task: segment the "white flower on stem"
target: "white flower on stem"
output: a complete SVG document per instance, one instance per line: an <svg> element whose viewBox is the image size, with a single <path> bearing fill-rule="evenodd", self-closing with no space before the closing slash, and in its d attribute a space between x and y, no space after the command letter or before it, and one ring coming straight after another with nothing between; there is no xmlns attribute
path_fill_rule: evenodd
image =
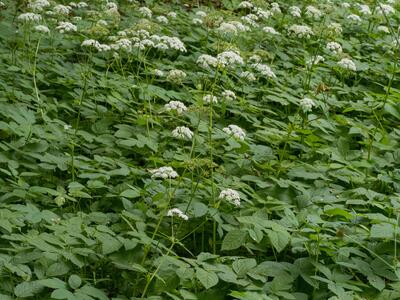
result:
<svg viewBox="0 0 400 300"><path fill-rule="evenodd" d="M339 35L343 32L342 27L340 23L338 23L333 22L328 25L328 29L335 34Z"/></svg>
<svg viewBox="0 0 400 300"><path fill-rule="evenodd" d="M149 172L153 175L150 177L154 178L171 179L178 177L178 176L177 172L173 170L173 168L166 166L155 169L149 170Z"/></svg>
<svg viewBox="0 0 400 300"><path fill-rule="evenodd" d="M276 13L280 14L281 12L281 10L279 4L275 2L271 3L271 11L272 13Z"/></svg>
<svg viewBox="0 0 400 300"><path fill-rule="evenodd" d="M112 49L115 50L123 50L129 52L132 50L132 43L129 39L123 38L118 40L113 44L111 46Z"/></svg>
<svg viewBox="0 0 400 300"><path fill-rule="evenodd" d="M223 128L223 131L229 135L233 136L234 138L242 141L244 140L246 135L243 129L236 125L230 125L227 127Z"/></svg>
<svg viewBox="0 0 400 300"><path fill-rule="evenodd" d="M231 101L236 99L236 96L234 92L230 90L224 90L222 93L222 97L227 100Z"/></svg>
<svg viewBox="0 0 400 300"><path fill-rule="evenodd" d="M80 9L88 7L88 4L87 3L82 1L82 2L77 3L77 8L81 8Z"/></svg>
<svg viewBox="0 0 400 300"><path fill-rule="evenodd" d="M207 12L206 14L205 12L200 10L201 11L197 11L195 14L197 17L202 18L206 17L207 16Z"/></svg>
<svg viewBox="0 0 400 300"><path fill-rule="evenodd" d="M361 4L357 5L359 6L359 12L364 15L371 15L371 11L368 5Z"/></svg>
<svg viewBox="0 0 400 300"><path fill-rule="evenodd" d="M154 75L158 77L164 77L164 75L165 75L163 71L158 69L155 69L154 71Z"/></svg>
<svg viewBox="0 0 400 300"><path fill-rule="evenodd" d="M227 35L236 35L238 31L237 30L236 26L230 23L224 22L220 24L220 25L217 29L217 30L220 34Z"/></svg>
<svg viewBox="0 0 400 300"><path fill-rule="evenodd" d="M311 17L315 19L319 19L323 14L320 10L315 7L311 5L310 5L306 7L305 14L309 17Z"/></svg>
<svg viewBox="0 0 400 300"><path fill-rule="evenodd" d="M388 27L387 26L383 26L381 25L377 27L377 31L380 32L386 33L390 33L390 31Z"/></svg>
<svg viewBox="0 0 400 300"><path fill-rule="evenodd" d="M279 35L280 33L276 31L273 27L265 26L264 28L263 26L263 31L270 34L275 35Z"/></svg>
<svg viewBox="0 0 400 300"><path fill-rule="evenodd" d="M258 64L251 64L251 67L258 71L260 73L264 76L268 77L269 78L276 78L276 76L269 66L265 65L266 64L262 64L256 63Z"/></svg>
<svg viewBox="0 0 400 300"><path fill-rule="evenodd" d="M23 13L18 16L17 19L24 22L37 22L41 20L42 18L43 17L39 14L33 13Z"/></svg>
<svg viewBox="0 0 400 300"><path fill-rule="evenodd" d="M193 18L192 20L192 24L196 25L200 25L204 23L203 22L200 18Z"/></svg>
<svg viewBox="0 0 400 300"><path fill-rule="evenodd" d="M203 100L204 102L209 104L210 103L217 104L218 102L218 98L216 96L210 95L205 95L203 98Z"/></svg>
<svg viewBox="0 0 400 300"><path fill-rule="evenodd" d="M355 14L351 14L347 16L347 19L356 23L360 23L362 21L361 17Z"/></svg>
<svg viewBox="0 0 400 300"><path fill-rule="evenodd" d="M243 71L245 72L241 72L239 75L240 78L250 81L255 81L256 79L255 74L249 71Z"/></svg>
<svg viewBox="0 0 400 300"><path fill-rule="evenodd" d="M219 195L219 199L227 200L229 202L233 204L237 207L241 206L240 205L240 194L235 190L228 188L229 189L222 190Z"/></svg>
<svg viewBox="0 0 400 300"><path fill-rule="evenodd" d="M145 7L140 7L138 10L141 15L142 16L147 18L151 18L152 16L152 12L149 8Z"/></svg>
<svg viewBox="0 0 400 300"><path fill-rule="evenodd" d="M72 126L68 124L64 124L64 126L63 126L65 131L67 131L71 129L72 127Z"/></svg>
<svg viewBox="0 0 400 300"><path fill-rule="evenodd" d="M320 62L324 62L325 60L325 58L324 57L320 55L317 55L312 57L305 63L309 66L319 64Z"/></svg>
<svg viewBox="0 0 400 300"><path fill-rule="evenodd" d="M187 108L184 103L183 103L179 101L171 101L168 103L164 105L166 106L164 106L167 111L175 111L179 114L181 114L186 111L187 111Z"/></svg>
<svg viewBox="0 0 400 300"><path fill-rule="evenodd" d="M315 102L311 99L306 97L300 100L300 105L302 108L304 112L308 112L312 110L312 108L315 106Z"/></svg>
<svg viewBox="0 0 400 300"><path fill-rule="evenodd" d="M60 33L69 32L73 32L77 31L77 27L73 24L69 22L59 22L57 27L56 28Z"/></svg>
<svg viewBox="0 0 400 300"><path fill-rule="evenodd" d="M170 12L166 15L169 17L173 19L175 19L177 16L178 15L174 12Z"/></svg>
<svg viewBox="0 0 400 300"><path fill-rule="evenodd" d="M350 8L351 5L347 2L345 2L341 3L341 5L342 7L348 9L346 8Z"/></svg>
<svg viewBox="0 0 400 300"><path fill-rule="evenodd" d="M251 58L250 56L248 60L249 62L260 63L262 59L259 55L254 54L253 56L252 54Z"/></svg>
<svg viewBox="0 0 400 300"><path fill-rule="evenodd" d="M379 3L376 9L378 14L381 15L387 15L395 13L395 10L391 5Z"/></svg>
<svg viewBox="0 0 400 300"><path fill-rule="evenodd" d="M168 19L164 16L160 16L156 17L156 20L161 23L166 24L168 24Z"/></svg>
<svg viewBox="0 0 400 300"><path fill-rule="evenodd" d="M335 42L331 42L327 43L327 44L326 48L333 53L336 54L342 53L342 47L339 43Z"/></svg>
<svg viewBox="0 0 400 300"><path fill-rule="evenodd" d="M48 0L36 0L28 3L28 8L34 11L41 11L46 7L50 6L50 4Z"/></svg>
<svg viewBox="0 0 400 300"><path fill-rule="evenodd" d="M70 12L72 8L69 6L67 6L59 4L60 5L56 5L53 9L53 12L59 15L68 15Z"/></svg>
<svg viewBox="0 0 400 300"><path fill-rule="evenodd" d="M221 65L223 67L232 66L237 64L241 65L245 63L244 62L242 58L237 52L233 51L226 51L217 55L217 59L220 66Z"/></svg>
<svg viewBox="0 0 400 300"><path fill-rule="evenodd" d="M210 55L204 54L203 54L199 56L196 62L199 66L204 67L202 68L217 67L218 65L218 59Z"/></svg>
<svg viewBox="0 0 400 300"><path fill-rule="evenodd" d="M289 13L294 17L300 18L301 16L301 9L297 6L293 6L289 7Z"/></svg>
<svg viewBox="0 0 400 300"><path fill-rule="evenodd" d="M309 38L314 34L312 30L309 26L305 25L293 25L289 27L289 33L290 33L300 38Z"/></svg>
<svg viewBox="0 0 400 300"><path fill-rule="evenodd" d="M238 8L242 8L249 9L253 8L254 5L251 2L247 1L242 1L238 6Z"/></svg>
<svg viewBox="0 0 400 300"><path fill-rule="evenodd" d="M338 63L338 64L341 68L346 69L352 71L356 71L356 66L354 62L351 59L347 58L342 58Z"/></svg>
<svg viewBox="0 0 400 300"><path fill-rule="evenodd" d="M167 213L167 216L171 217L176 216L186 221L190 218L189 217L183 213L180 209L176 208L174 208L170 209Z"/></svg>
<svg viewBox="0 0 400 300"><path fill-rule="evenodd" d="M42 33L50 33L50 29L47 26L43 25L38 25L34 27L35 31Z"/></svg>
<svg viewBox="0 0 400 300"><path fill-rule="evenodd" d="M172 132L172 136L179 139L186 140L191 140L193 137L194 133L187 127L183 126L178 126L180 127L176 127Z"/></svg>
<svg viewBox="0 0 400 300"><path fill-rule="evenodd" d="M182 71L177 69L172 69L174 70L170 70L167 76L167 80L174 82L180 83L180 82L187 77L186 73Z"/></svg>

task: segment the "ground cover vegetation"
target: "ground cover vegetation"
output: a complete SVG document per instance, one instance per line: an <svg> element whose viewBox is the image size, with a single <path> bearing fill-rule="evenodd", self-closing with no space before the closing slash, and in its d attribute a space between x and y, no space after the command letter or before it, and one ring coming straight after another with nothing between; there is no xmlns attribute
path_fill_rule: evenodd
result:
<svg viewBox="0 0 400 300"><path fill-rule="evenodd" d="M96 0L81 2L42 0L3 0L0 4L0 173L0 299L126 300L131 299L291 299L400 299L398 244L400 201L400 118L399 35L400 3L393 1L235 1L118 1Z"/></svg>

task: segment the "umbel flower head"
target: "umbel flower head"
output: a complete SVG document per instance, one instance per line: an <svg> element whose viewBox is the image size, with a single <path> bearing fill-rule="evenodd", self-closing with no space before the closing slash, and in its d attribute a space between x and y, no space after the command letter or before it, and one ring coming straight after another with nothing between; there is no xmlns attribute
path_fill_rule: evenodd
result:
<svg viewBox="0 0 400 300"><path fill-rule="evenodd" d="M243 141L246 135L243 129L236 125L230 125L227 127L223 128L223 131L229 135L231 135L236 139Z"/></svg>
<svg viewBox="0 0 400 300"><path fill-rule="evenodd" d="M222 93L222 97L227 100L235 100L236 98L236 96L234 92L230 90L224 90Z"/></svg>
<svg viewBox="0 0 400 300"><path fill-rule="evenodd" d="M229 189L222 190L219 196L219 199L227 200L229 202L233 204L237 207L241 206L240 205L240 197L239 193L235 190L228 188Z"/></svg>
<svg viewBox="0 0 400 300"><path fill-rule="evenodd" d="M306 112L307 112L312 110L312 106L313 107L315 106L315 102L311 99L306 97L301 100L300 101L300 105L305 113Z"/></svg>
<svg viewBox="0 0 400 300"><path fill-rule="evenodd" d="M182 219L187 221L189 218L188 216L183 213L180 209L176 208L174 208L170 209L167 213L167 216L174 217L172 216L176 216Z"/></svg>
<svg viewBox="0 0 400 300"><path fill-rule="evenodd" d="M351 59L347 58L342 58L338 63L338 64L341 68L346 69L352 71L356 71L356 69L357 69L355 64Z"/></svg>
<svg viewBox="0 0 400 300"><path fill-rule="evenodd" d="M336 54L342 53L342 47L339 43L335 42L328 42L326 46L327 49L333 53Z"/></svg>
<svg viewBox="0 0 400 300"><path fill-rule="evenodd" d="M164 105L166 106L164 106L167 111L176 111L179 115L187 110L187 108L184 103L183 103L179 101L171 101L168 103Z"/></svg>
<svg viewBox="0 0 400 300"><path fill-rule="evenodd" d="M150 177L154 178L158 178L167 179L169 178L172 179L178 177L178 175L176 171L174 171L172 167L164 166L166 167L161 167L157 169L153 169L148 171L153 175Z"/></svg>
<svg viewBox="0 0 400 300"><path fill-rule="evenodd" d="M172 132L172 136L179 139L186 140L190 140L192 139L194 134L193 133L188 127L182 126L178 126L180 127L176 127Z"/></svg>
<svg viewBox="0 0 400 300"><path fill-rule="evenodd" d="M216 96L210 95L206 95L203 97L203 101L206 103L211 103L215 104L218 103L218 100Z"/></svg>

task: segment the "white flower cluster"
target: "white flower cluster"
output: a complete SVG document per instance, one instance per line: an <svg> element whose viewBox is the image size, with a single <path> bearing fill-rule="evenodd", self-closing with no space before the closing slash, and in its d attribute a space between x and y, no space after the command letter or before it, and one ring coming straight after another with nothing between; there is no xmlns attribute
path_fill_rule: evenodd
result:
<svg viewBox="0 0 400 300"><path fill-rule="evenodd" d="M56 5L53 9L53 11L55 14L62 15L68 15L70 12L72 8L69 6L67 6L59 4L60 5Z"/></svg>
<svg viewBox="0 0 400 300"><path fill-rule="evenodd" d="M180 209L176 208L174 208L170 209L167 213L167 216L174 217L172 216L176 216L182 219L187 221L189 218L188 216L183 213Z"/></svg>
<svg viewBox="0 0 400 300"><path fill-rule="evenodd" d="M238 207L240 206L240 196L238 192L238 191L228 188L229 189L222 190L219 195L219 199L224 199Z"/></svg>
<svg viewBox="0 0 400 300"><path fill-rule="evenodd" d="M311 17L315 19L319 19L323 14L320 10L315 7L311 5L310 5L306 7L305 14L306 16Z"/></svg>
<svg viewBox="0 0 400 300"><path fill-rule="evenodd" d="M255 75L253 75L255 74L249 71L244 71L239 74L240 79L241 78L249 81L255 81L256 79Z"/></svg>
<svg viewBox="0 0 400 300"><path fill-rule="evenodd" d="M69 22L59 22L57 27L56 28L60 33L69 32L73 32L77 31L77 27L76 26Z"/></svg>
<svg viewBox="0 0 400 300"><path fill-rule="evenodd" d="M388 27L387 26L383 26L381 25L377 27L377 31L380 32L386 33L390 33L390 31Z"/></svg>
<svg viewBox="0 0 400 300"><path fill-rule="evenodd" d="M146 18L151 18L152 16L152 12L149 8L145 7L140 7L138 10L141 15Z"/></svg>
<svg viewBox="0 0 400 300"><path fill-rule="evenodd" d="M187 75L186 74L185 72L177 69L174 69L169 71L167 76L167 80L174 82L180 83L183 79L185 79Z"/></svg>
<svg viewBox="0 0 400 300"><path fill-rule="evenodd" d="M236 139L243 141L244 140L246 135L243 129L236 125L230 125L227 127L223 128L223 131L229 135L231 135Z"/></svg>
<svg viewBox="0 0 400 300"><path fill-rule="evenodd" d="M270 18L273 14L272 12L263 10L263 9L256 7L255 6L253 10L254 12L258 17L263 19L265 20Z"/></svg>
<svg viewBox="0 0 400 300"><path fill-rule="evenodd" d="M320 55L317 55L312 57L305 63L308 65L315 65L325 61L325 58L324 57Z"/></svg>
<svg viewBox="0 0 400 300"><path fill-rule="evenodd" d="M315 102L311 99L306 97L300 100L300 105L305 113L306 112L307 112L312 110L312 106L313 107L315 106Z"/></svg>
<svg viewBox="0 0 400 300"><path fill-rule="evenodd" d="M241 65L245 63L244 62L242 58L237 52L233 51L226 51L217 55L218 64L222 66L223 67L232 66L237 64Z"/></svg>
<svg viewBox="0 0 400 300"><path fill-rule="evenodd" d="M186 111L187 111L187 108L184 103L183 103L179 101L171 101L168 103L164 105L166 106L164 106L167 111L175 111L179 114L181 114Z"/></svg>
<svg viewBox="0 0 400 300"><path fill-rule="evenodd" d="M84 47L92 47L96 49L97 51L102 52L108 51L112 49L111 48L109 45L99 43L98 41L91 39L90 39L82 42L81 46Z"/></svg>
<svg viewBox="0 0 400 300"><path fill-rule="evenodd" d="M258 16L254 14L248 14L248 15L241 17L241 20L253 27L257 27L257 25L256 21L258 21Z"/></svg>
<svg viewBox="0 0 400 300"><path fill-rule="evenodd" d="M204 54L203 54L199 56L196 62L199 66L204 67L202 68L217 67L218 65L218 59L210 55Z"/></svg>
<svg viewBox="0 0 400 300"><path fill-rule="evenodd" d="M230 100L235 100L236 98L236 96L234 92L230 90L224 90L222 93L222 97L227 100L232 101Z"/></svg>
<svg viewBox="0 0 400 300"><path fill-rule="evenodd" d="M38 14L29 12L27 13L23 13L18 16L17 19L24 22L37 22L41 20L42 18L40 14Z"/></svg>
<svg viewBox="0 0 400 300"><path fill-rule="evenodd" d="M379 3L377 6L376 10L379 15L385 15L394 14L395 12L395 10L391 5Z"/></svg>
<svg viewBox="0 0 400 300"><path fill-rule="evenodd" d="M264 28L263 26L263 31L270 34L275 35L279 35L280 33L276 31L273 27L265 26Z"/></svg>
<svg viewBox="0 0 400 300"><path fill-rule="evenodd" d="M279 4L275 2L274 2L272 3L271 4L271 12L274 13L280 14L281 12L281 10Z"/></svg>
<svg viewBox="0 0 400 300"><path fill-rule="evenodd" d="M346 2L342 2L344 3L341 3L341 6L346 9L351 7L350 3Z"/></svg>
<svg viewBox="0 0 400 300"><path fill-rule="evenodd" d="M301 16L301 9L297 6L293 6L289 7L289 13L294 17L300 18Z"/></svg>
<svg viewBox="0 0 400 300"><path fill-rule="evenodd" d="M260 73L264 76L268 77L269 78L276 78L276 76L269 66L268 66L264 64L256 63L258 64L251 64L251 67L258 71Z"/></svg>
<svg viewBox="0 0 400 300"><path fill-rule="evenodd" d="M132 43L129 39L123 38L118 40L114 43L109 46L114 50L123 50L128 52L132 50Z"/></svg>
<svg viewBox="0 0 400 300"><path fill-rule="evenodd" d="M312 30L309 26L305 25L293 25L289 27L289 32L294 35L300 38L309 38L314 34Z"/></svg>
<svg viewBox="0 0 400 300"><path fill-rule="evenodd" d="M208 103L212 103L214 104L218 103L218 98L216 96L210 95L205 95L203 98L203 100L204 102L210 104Z"/></svg>
<svg viewBox="0 0 400 300"><path fill-rule="evenodd" d="M362 21L361 17L355 14L351 14L347 16L347 19L356 23L360 23Z"/></svg>
<svg viewBox="0 0 400 300"><path fill-rule="evenodd" d="M254 5L251 2L247 1L242 1L238 6L238 8L242 8L249 9L253 8Z"/></svg>
<svg viewBox="0 0 400 300"><path fill-rule="evenodd" d="M217 31L221 34L226 35L235 35L239 32L244 32L249 30L249 27L245 25L238 21L232 21L228 22L222 22L218 28L217 27Z"/></svg>
<svg viewBox="0 0 400 300"><path fill-rule="evenodd" d="M173 168L166 166L165 167L161 167L157 169L153 169L148 171L153 175L150 177L155 178L160 178L165 179L169 178L172 179L178 177L178 176L177 172L173 170Z"/></svg>
<svg viewBox="0 0 400 300"><path fill-rule="evenodd" d="M341 34L343 30L341 25L342 24L333 22L328 25L328 29L333 33L339 35Z"/></svg>
<svg viewBox="0 0 400 300"><path fill-rule="evenodd" d="M165 16L157 16L156 19L159 23L168 24L169 21L168 20Z"/></svg>
<svg viewBox="0 0 400 300"><path fill-rule="evenodd" d="M371 11L368 5L360 4L358 4L359 8L359 12L364 15L371 15Z"/></svg>
<svg viewBox="0 0 400 300"><path fill-rule="evenodd" d="M50 4L48 0L36 0L28 3L28 8L34 11L41 11L45 8L49 6L50 6Z"/></svg>
<svg viewBox="0 0 400 300"><path fill-rule="evenodd" d="M191 140L193 137L194 133L187 127L183 126L178 126L180 127L176 127L172 132L172 136L179 139L186 140Z"/></svg>
<svg viewBox="0 0 400 300"><path fill-rule="evenodd" d="M259 55L255 54L253 55L250 57L249 57L248 61L251 62L260 63L262 59L261 58Z"/></svg>
<svg viewBox="0 0 400 300"><path fill-rule="evenodd" d="M327 49L333 53L336 54L342 53L342 47L339 43L335 42L328 42L326 46Z"/></svg>
<svg viewBox="0 0 400 300"><path fill-rule="evenodd" d="M175 19L177 16L176 12L170 12L166 15L170 18Z"/></svg>
<svg viewBox="0 0 400 300"><path fill-rule="evenodd" d="M355 63L350 59L348 58L342 58L338 63L338 65L344 69L346 69L352 71L356 71L356 67Z"/></svg>
<svg viewBox="0 0 400 300"><path fill-rule="evenodd" d="M198 18L193 18L192 20L192 24L196 25L200 25L204 23L203 22L202 19Z"/></svg>
<svg viewBox="0 0 400 300"><path fill-rule="evenodd" d="M200 18L205 18L207 15L207 13L203 11L199 10L200 11L196 11L195 15Z"/></svg>
<svg viewBox="0 0 400 300"><path fill-rule="evenodd" d="M35 31L42 33L50 33L50 29L47 26L43 25L38 25L34 27Z"/></svg>

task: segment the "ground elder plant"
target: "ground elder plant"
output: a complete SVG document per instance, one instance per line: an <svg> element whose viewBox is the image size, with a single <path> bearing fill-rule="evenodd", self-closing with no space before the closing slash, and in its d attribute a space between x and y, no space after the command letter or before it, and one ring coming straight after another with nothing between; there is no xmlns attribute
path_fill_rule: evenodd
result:
<svg viewBox="0 0 400 300"><path fill-rule="evenodd" d="M98 0L86 1L36 0L1 0L0 5L1 31L0 78L0 299L128 300L133 299L278 299L301 300L400 299L399 229L400 207L400 117L399 36L400 2L396 0L346 2L337 0L311 1L170 1Z"/></svg>

